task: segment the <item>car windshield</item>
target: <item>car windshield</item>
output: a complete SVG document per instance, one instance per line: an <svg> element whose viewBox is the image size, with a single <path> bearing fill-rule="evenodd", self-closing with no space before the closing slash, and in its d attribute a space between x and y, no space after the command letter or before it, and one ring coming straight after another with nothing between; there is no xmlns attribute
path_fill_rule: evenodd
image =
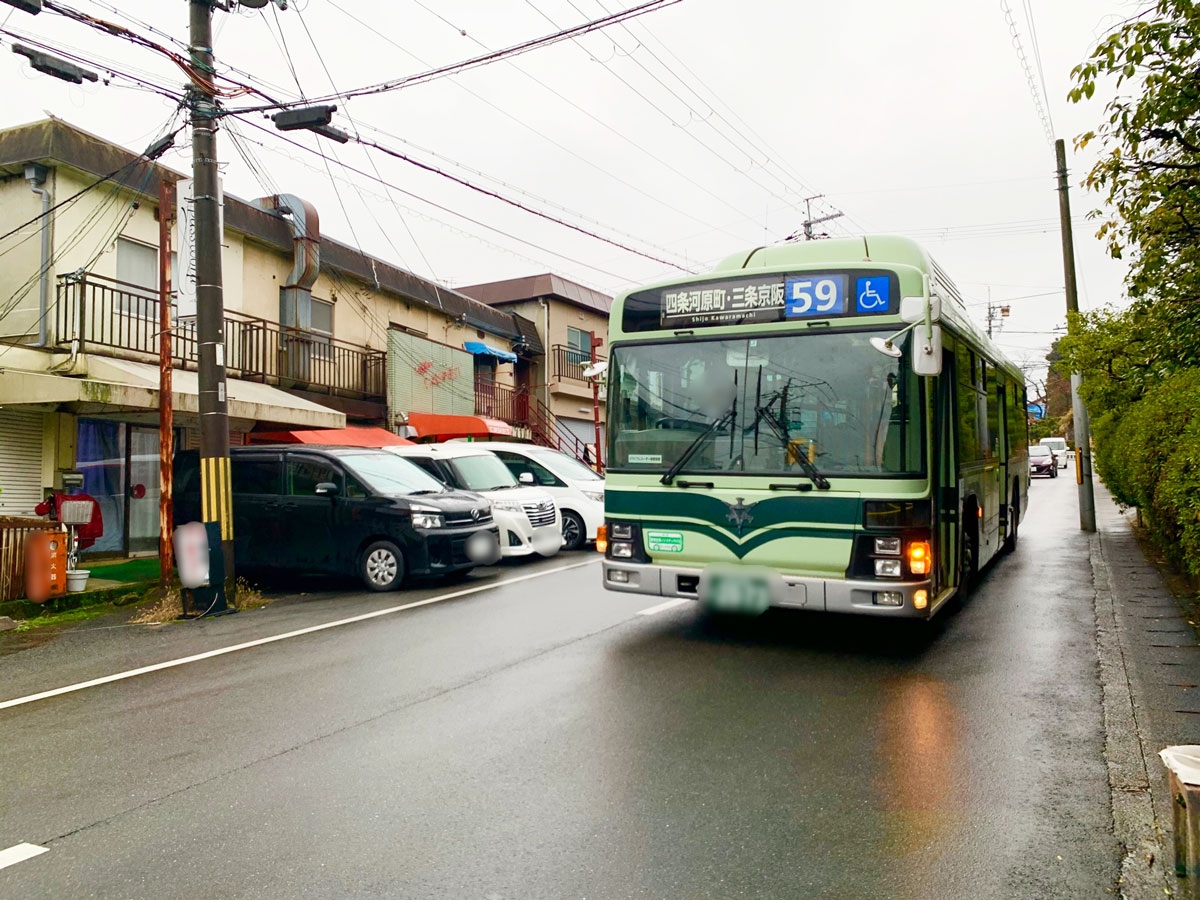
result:
<svg viewBox="0 0 1200 900"><path fill-rule="evenodd" d="M585 464L563 453L551 450L530 450L530 456L563 477L579 481L603 481L603 478Z"/></svg>
<svg viewBox="0 0 1200 900"><path fill-rule="evenodd" d="M446 486L406 459L387 453L364 453L340 456L344 465L361 480L378 493L388 495L400 495L417 493L442 492Z"/></svg>
<svg viewBox="0 0 1200 900"><path fill-rule="evenodd" d="M842 332L615 346L610 367L610 469L666 473L691 448L682 472L707 473L732 472L805 475L812 469L822 475L919 474L923 468L921 389L908 364L909 337L897 341L901 358L886 356L869 345L871 337L888 337L884 332Z"/></svg>
<svg viewBox="0 0 1200 900"><path fill-rule="evenodd" d="M462 487L475 491L495 490L516 487L517 481L511 472L498 457L489 453L477 455L450 458L448 461Z"/></svg>
<svg viewBox="0 0 1200 900"><path fill-rule="evenodd" d="M1046 457L1051 455L1051 451L1049 447L1042 445L1029 447L1029 453L1031 457Z"/></svg>

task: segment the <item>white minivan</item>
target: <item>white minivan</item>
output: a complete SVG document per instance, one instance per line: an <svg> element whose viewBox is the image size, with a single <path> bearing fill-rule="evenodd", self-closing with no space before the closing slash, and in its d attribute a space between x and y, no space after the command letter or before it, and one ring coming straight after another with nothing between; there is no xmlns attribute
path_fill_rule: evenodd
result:
<svg viewBox="0 0 1200 900"><path fill-rule="evenodd" d="M582 548L584 544L595 539L598 529L604 522L604 479L583 463L573 457L553 449L531 444L493 441L487 445L523 483L536 485L554 497L561 511L564 549L573 550Z"/></svg>
<svg viewBox="0 0 1200 900"><path fill-rule="evenodd" d="M1040 440L1039 445L1048 446L1057 459L1059 468L1066 468L1068 464L1068 459L1070 455L1070 449L1064 437L1048 437Z"/></svg>
<svg viewBox="0 0 1200 900"><path fill-rule="evenodd" d="M408 459L450 487L480 494L491 503L493 517L499 529L500 550L503 557L527 556L536 553L546 557L555 555L562 546L562 518L553 497L544 490L523 485L497 457L481 444L450 442L441 444L417 444L386 447L387 451Z"/></svg>

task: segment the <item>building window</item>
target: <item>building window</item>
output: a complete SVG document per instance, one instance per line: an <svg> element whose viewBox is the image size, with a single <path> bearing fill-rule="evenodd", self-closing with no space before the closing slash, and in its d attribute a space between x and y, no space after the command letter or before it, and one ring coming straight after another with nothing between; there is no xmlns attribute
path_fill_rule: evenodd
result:
<svg viewBox="0 0 1200 900"><path fill-rule="evenodd" d="M313 334L312 347L312 358L319 360L330 360L332 356L333 314L333 303L313 298L311 304L311 324L310 329Z"/></svg>
<svg viewBox="0 0 1200 900"><path fill-rule="evenodd" d="M589 332L569 326L567 330L568 360L572 365L579 365L585 362L590 362L591 356L591 336Z"/></svg>
<svg viewBox="0 0 1200 900"><path fill-rule="evenodd" d="M120 313L147 319L157 319L158 265L158 248L124 238L117 238L116 279L121 282L115 295L115 305Z"/></svg>

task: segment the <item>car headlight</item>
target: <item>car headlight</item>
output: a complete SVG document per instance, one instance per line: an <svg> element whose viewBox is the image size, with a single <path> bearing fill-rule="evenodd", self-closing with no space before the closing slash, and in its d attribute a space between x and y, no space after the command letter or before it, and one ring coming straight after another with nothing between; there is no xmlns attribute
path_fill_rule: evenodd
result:
<svg viewBox="0 0 1200 900"><path fill-rule="evenodd" d="M591 501L599 503L604 503L604 494L603 490L598 491L586 490L581 490L581 493Z"/></svg>
<svg viewBox="0 0 1200 900"><path fill-rule="evenodd" d="M493 510L498 509L513 512L523 512L523 507L521 501L509 500L494 500L490 502Z"/></svg>
<svg viewBox="0 0 1200 900"><path fill-rule="evenodd" d="M412 523L415 528L424 529L436 529L444 526L444 517L439 513L427 511L413 511L412 516Z"/></svg>

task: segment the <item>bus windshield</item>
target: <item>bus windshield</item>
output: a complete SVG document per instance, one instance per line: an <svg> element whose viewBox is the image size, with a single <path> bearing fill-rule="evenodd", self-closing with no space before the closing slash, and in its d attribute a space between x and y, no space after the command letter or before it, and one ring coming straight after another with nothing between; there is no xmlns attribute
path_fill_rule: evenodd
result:
<svg viewBox="0 0 1200 900"><path fill-rule="evenodd" d="M703 435L682 468L681 473L735 473L804 476L806 469L827 476L919 475L923 470L921 387L908 364L909 336L896 343L904 353L896 360L870 347L869 338L889 335L873 331L676 341L614 346L610 366L609 469L632 472L666 472Z"/></svg>

